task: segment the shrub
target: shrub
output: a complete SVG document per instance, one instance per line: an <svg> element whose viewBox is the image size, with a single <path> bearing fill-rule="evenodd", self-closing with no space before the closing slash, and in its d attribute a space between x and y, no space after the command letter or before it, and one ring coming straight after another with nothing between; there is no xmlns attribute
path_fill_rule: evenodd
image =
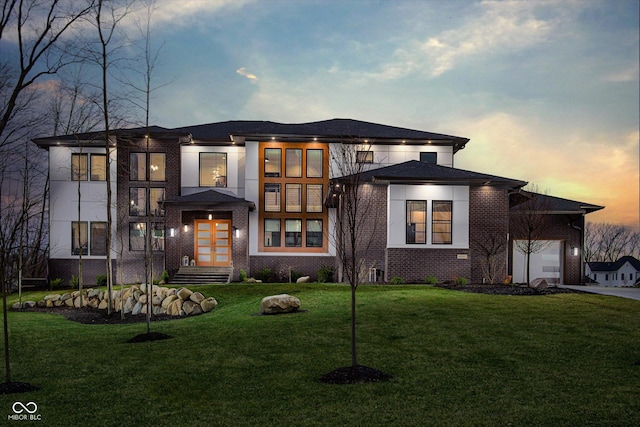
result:
<svg viewBox="0 0 640 427"><path fill-rule="evenodd" d="M69 281L70 286L74 288L78 287L79 283L79 279L78 276L74 275L72 275L70 280Z"/></svg>
<svg viewBox="0 0 640 427"><path fill-rule="evenodd" d="M267 267L260 270L256 271L254 275L255 279L260 280L263 282L267 283L271 282L275 282L276 280L275 274L273 268Z"/></svg>
<svg viewBox="0 0 640 427"><path fill-rule="evenodd" d="M458 279L457 277L455 281L456 285L466 285L468 284L468 280L467 279L463 277L459 277Z"/></svg>
<svg viewBox="0 0 640 427"><path fill-rule="evenodd" d="M390 281L391 284L402 284L404 283L404 279L400 276L395 276L391 278Z"/></svg>
<svg viewBox="0 0 640 427"><path fill-rule="evenodd" d="M166 284L169 280L169 274L167 270L163 270L160 280Z"/></svg>
<svg viewBox="0 0 640 427"><path fill-rule="evenodd" d="M247 280L247 274L245 270L240 268L239 277L242 282L246 282Z"/></svg>
<svg viewBox="0 0 640 427"><path fill-rule="evenodd" d="M49 289L52 290L56 289L61 286L62 280L61 278L57 278L49 281Z"/></svg>
<svg viewBox="0 0 640 427"><path fill-rule="evenodd" d="M317 275L318 277L318 282L323 283L333 282L334 281L334 277L335 271L333 267L329 266L324 266L324 265L319 268Z"/></svg>
<svg viewBox="0 0 640 427"><path fill-rule="evenodd" d="M429 275L424 279L424 283L427 284L436 284L438 283L438 279L434 276L433 275Z"/></svg>
<svg viewBox="0 0 640 427"><path fill-rule="evenodd" d="M107 284L107 276L106 274L104 275L97 275L96 278L96 285L99 286L106 286Z"/></svg>

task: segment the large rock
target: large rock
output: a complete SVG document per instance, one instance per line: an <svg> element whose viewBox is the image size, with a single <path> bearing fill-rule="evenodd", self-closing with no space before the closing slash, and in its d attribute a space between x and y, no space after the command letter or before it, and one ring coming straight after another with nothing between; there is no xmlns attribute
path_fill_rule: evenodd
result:
<svg viewBox="0 0 640 427"><path fill-rule="evenodd" d="M182 311L182 307L183 301L179 298L177 298L166 308L167 314L173 316L179 316Z"/></svg>
<svg viewBox="0 0 640 427"><path fill-rule="evenodd" d="M200 304L205 298L203 294L199 292L194 292L194 293L190 295L189 299L194 302L198 304Z"/></svg>
<svg viewBox="0 0 640 427"><path fill-rule="evenodd" d="M195 307L196 307L200 308L199 304L193 301L189 300L188 301L184 301L182 308L186 315L191 315L193 312Z"/></svg>
<svg viewBox="0 0 640 427"><path fill-rule="evenodd" d="M44 297L44 301L52 301L57 300L61 297L60 296L59 294L49 294Z"/></svg>
<svg viewBox="0 0 640 427"><path fill-rule="evenodd" d="M169 295L162 301L161 306L163 308L166 310L175 300L180 299L175 295Z"/></svg>
<svg viewBox="0 0 640 427"><path fill-rule="evenodd" d="M190 297L193 293L192 291L186 288L182 288L177 292L177 296L182 300L185 301L190 299Z"/></svg>
<svg viewBox="0 0 640 427"><path fill-rule="evenodd" d="M302 276L296 280L296 283L308 283L310 280L310 276Z"/></svg>
<svg viewBox="0 0 640 427"><path fill-rule="evenodd" d="M546 290L549 286L547 281L543 278L537 278L533 280L532 280L529 286L531 288L539 292Z"/></svg>
<svg viewBox="0 0 640 427"><path fill-rule="evenodd" d="M201 302L200 305L202 309L205 313L209 312L216 308L218 303L217 302L213 297L209 297Z"/></svg>
<svg viewBox="0 0 640 427"><path fill-rule="evenodd" d="M263 298L261 302L261 314L274 314L289 313L297 311L300 306L300 300L297 298L287 294L280 294Z"/></svg>

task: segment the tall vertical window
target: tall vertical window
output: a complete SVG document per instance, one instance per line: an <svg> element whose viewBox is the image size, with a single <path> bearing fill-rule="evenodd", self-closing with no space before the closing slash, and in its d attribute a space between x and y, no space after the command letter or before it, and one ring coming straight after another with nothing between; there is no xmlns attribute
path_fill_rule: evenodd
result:
<svg viewBox="0 0 640 427"><path fill-rule="evenodd" d="M298 219L285 219L285 246L290 247L302 247L302 220Z"/></svg>
<svg viewBox="0 0 640 427"><path fill-rule="evenodd" d="M302 177L302 149L298 149L288 148L286 151L286 157L285 161L286 165L286 177L295 178Z"/></svg>
<svg viewBox="0 0 640 427"><path fill-rule="evenodd" d="M281 247L281 224L280 219L264 219L264 246L269 247Z"/></svg>
<svg viewBox="0 0 640 427"><path fill-rule="evenodd" d="M199 173L200 177L200 187L227 187L227 153L208 153L200 152L200 169Z"/></svg>
<svg viewBox="0 0 640 427"><path fill-rule="evenodd" d="M323 212L323 184L306 184L306 212L318 213Z"/></svg>
<svg viewBox="0 0 640 427"><path fill-rule="evenodd" d="M264 153L264 177L281 177L281 156L282 156L280 148L265 148Z"/></svg>
<svg viewBox="0 0 640 427"><path fill-rule="evenodd" d="M285 195L286 202L286 206L285 208L286 212L301 212L302 208L302 184L286 184L286 197Z"/></svg>
<svg viewBox="0 0 640 427"><path fill-rule="evenodd" d="M130 181L146 181L146 153L130 153L130 163L129 167L130 171Z"/></svg>
<svg viewBox="0 0 640 427"><path fill-rule="evenodd" d="M147 211L146 188L130 188L129 211L129 216L147 216Z"/></svg>
<svg viewBox="0 0 640 427"><path fill-rule="evenodd" d="M306 173L308 178L321 178L323 175L323 150L317 149L310 149L306 151L307 158L306 169Z"/></svg>
<svg viewBox="0 0 640 427"><path fill-rule="evenodd" d="M264 185L264 212L280 212L281 208L281 184L271 184L269 183Z"/></svg>
<svg viewBox="0 0 640 427"><path fill-rule="evenodd" d="M316 219L311 220L306 220L306 247L322 247L323 243L323 239L322 220Z"/></svg>
<svg viewBox="0 0 640 427"><path fill-rule="evenodd" d="M433 201L432 210L432 244L452 244L452 201Z"/></svg>
<svg viewBox="0 0 640 427"><path fill-rule="evenodd" d="M150 181L166 181L166 153L149 153L149 177Z"/></svg>
<svg viewBox="0 0 640 427"><path fill-rule="evenodd" d="M427 233L426 229L427 225L427 201L414 201L408 200L406 203L406 244L426 244L426 237Z"/></svg>
<svg viewBox="0 0 640 427"><path fill-rule="evenodd" d="M107 246L106 242L107 238L107 222L91 222L90 251L91 255L103 256L107 254Z"/></svg>
<svg viewBox="0 0 640 427"><path fill-rule="evenodd" d="M420 161L425 163L436 164L437 164L437 153L435 152L421 152L420 155Z"/></svg>
<svg viewBox="0 0 640 427"><path fill-rule="evenodd" d="M150 214L154 216L164 216L163 202L165 197L165 188L150 188L149 191L150 191L149 204Z"/></svg>
<svg viewBox="0 0 640 427"><path fill-rule="evenodd" d="M71 154L71 179L74 181L84 181L88 180L88 154Z"/></svg>
<svg viewBox="0 0 640 427"><path fill-rule="evenodd" d="M164 224L160 223L153 223L152 226L151 242L151 246L153 251L165 251L165 229Z"/></svg>
<svg viewBox="0 0 640 427"><path fill-rule="evenodd" d="M129 250L134 251L145 250L146 246L146 223L138 222L134 223L129 223Z"/></svg>
<svg viewBox="0 0 640 427"><path fill-rule="evenodd" d="M81 251L83 255L88 255L88 223L85 221L72 221L72 253L74 255L79 255Z"/></svg>
<svg viewBox="0 0 640 427"><path fill-rule="evenodd" d="M93 181L106 181L106 155L102 154L91 154L91 166L90 179Z"/></svg>

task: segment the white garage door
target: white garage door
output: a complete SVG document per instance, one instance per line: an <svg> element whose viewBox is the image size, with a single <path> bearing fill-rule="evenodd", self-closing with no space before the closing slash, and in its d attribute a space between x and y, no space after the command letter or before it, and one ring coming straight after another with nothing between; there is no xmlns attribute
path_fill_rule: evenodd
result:
<svg viewBox="0 0 640 427"><path fill-rule="evenodd" d="M563 241L549 240L547 241L541 241L543 244L543 249L530 255L531 259L530 266L530 279L533 280L537 278L545 278L549 283L562 284L562 271L563 267L561 258ZM526 283L526 259L524 254L518 250L518 241L515 241L513 252L513 283Z"/></svg>

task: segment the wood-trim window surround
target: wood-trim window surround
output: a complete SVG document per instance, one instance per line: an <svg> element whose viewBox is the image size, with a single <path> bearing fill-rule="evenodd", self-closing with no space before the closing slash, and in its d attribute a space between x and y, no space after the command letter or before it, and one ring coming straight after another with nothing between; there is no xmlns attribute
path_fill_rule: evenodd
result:
<svg viewBox="0 0 640 427"><path fill-rule="evenodd" d="M328 215L323 203L324 193L328 187L329 153L328 145L316 142L288 143L272 141L259 143L259 252L327 253L328 247ZM321 237L317 227L322 227Z"/></svg>

